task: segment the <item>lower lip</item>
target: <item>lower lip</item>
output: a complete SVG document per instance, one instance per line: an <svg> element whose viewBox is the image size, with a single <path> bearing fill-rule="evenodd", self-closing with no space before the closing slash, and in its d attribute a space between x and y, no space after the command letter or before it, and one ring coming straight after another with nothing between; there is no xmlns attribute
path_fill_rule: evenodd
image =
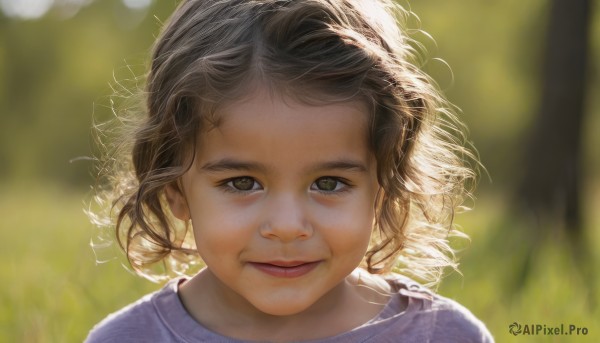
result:
<svg viewBox="0 0 600 343"><path fill-rule="evenodd" d="M294 278L302 276L308 273L317 267L320 261L302 264L297 266L289 267L285 267L277 266L272 264L260 263L250 263L253 267L264 273L275 277L284 278Z"/></svg>

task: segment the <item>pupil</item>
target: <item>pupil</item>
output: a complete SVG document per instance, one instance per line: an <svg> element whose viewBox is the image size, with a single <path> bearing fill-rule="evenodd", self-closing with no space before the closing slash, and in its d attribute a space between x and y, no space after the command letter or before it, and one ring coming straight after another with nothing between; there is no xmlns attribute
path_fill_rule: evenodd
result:
<svg viewBox="0 0 600 343"><path fill-rule="evenodd" d="M337 185L337 180L330 178L322 178L317 181L317 185L319 189L327 191L334 191Z"/></svg>
<svg viewBox="0 0 600 343"><path fill-rule="evenodd" d="M233 183L234 187L239 190L250 190L252 189L254 184L254 180L250 178L246 177L242 178L234 179Z"/></svg>

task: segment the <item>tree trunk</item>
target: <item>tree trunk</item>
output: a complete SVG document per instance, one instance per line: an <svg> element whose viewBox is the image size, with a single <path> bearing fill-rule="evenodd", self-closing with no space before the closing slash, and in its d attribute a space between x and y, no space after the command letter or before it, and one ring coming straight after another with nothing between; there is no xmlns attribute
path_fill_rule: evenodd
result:
<svg viewBox="0 0 600 343"><path fill-rule="evenodd" d="M581 167L581 136L584 113L584 102L591 5L589 0L552 0L546 40L542 78L541 104L530 135L524 163L524 176L518 190L519 203L535 214L536 218L562 221L572 238L579 239L581 232L580 193L582 172ZM542 234L545 228L539 228L535 234Z"/></svg>

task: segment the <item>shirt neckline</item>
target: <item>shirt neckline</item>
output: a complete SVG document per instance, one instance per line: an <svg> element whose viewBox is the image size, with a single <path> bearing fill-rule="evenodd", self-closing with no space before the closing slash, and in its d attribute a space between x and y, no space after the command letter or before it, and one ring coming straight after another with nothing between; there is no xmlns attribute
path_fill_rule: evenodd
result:
<svg viewBox="0 0 600 343"><path fill-rule="evenodd" d="M427 289L405 276L394 274L393 276L384 278L390 285L392 289L391 297L381 311L373 318L367 322L349 331L337 335L305 342L319 342L328 343L367 340L376 330L369 330L369 328L379 326L383 329L392 323L404 320L406 325L410 321L410 317L420 310L430 308L434 295ZM173 335L185 342L205 341L238 343L249 342L221 335L208 329L194 319L185 308L180 298L178 289L180 284L187 281L186 276L170 280L162 289L158 291L152 299L152 303L157 314L166 327L171 331ZM408 303L402 311L397 311L403 301L403 297L408 299ZM402 325L400 322L393 325Z"/></svg>

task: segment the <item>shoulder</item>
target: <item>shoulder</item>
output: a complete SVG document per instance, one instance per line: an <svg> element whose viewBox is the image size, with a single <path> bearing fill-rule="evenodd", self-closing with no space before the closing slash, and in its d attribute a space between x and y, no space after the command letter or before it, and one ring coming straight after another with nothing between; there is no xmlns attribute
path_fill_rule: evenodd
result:
<svg viewBox="0 0 600 343"><path fill-rule="evenodd" d="M445 338L447 341L474 342L494 342L493 337L483 322L473 315L474 314L462 305L453 300L436 294L433 301L431 310L435 315L435 330L432 331L433 336L431 341L440 341Z"/></svg>
<svg viewBox="0 0 600 343"><path fill-rule="evenodd" d="M173 335L163 319L164 314L161 309L157 304L162 305L169 302L178 301L176 292L173 289L175 279L160 290L156 292L149 294L117 311L111 314L94 326L87 336L86 343L128 342L130 343L154 341L173 341Z"/></svg>
<svg viewBox="0 0 600 343"><path fill-rule="evenodd" d="M408 305L405 314L412 318L412 325L415 333L420 332L428 336L427 341L436 342L494 342L493 337L483 322L464 306L453 300L435 293L414 281L401 275L394 274L393 278L388 278L388 282L398 291L398 295L404 296L407 300Z"/></svg>

